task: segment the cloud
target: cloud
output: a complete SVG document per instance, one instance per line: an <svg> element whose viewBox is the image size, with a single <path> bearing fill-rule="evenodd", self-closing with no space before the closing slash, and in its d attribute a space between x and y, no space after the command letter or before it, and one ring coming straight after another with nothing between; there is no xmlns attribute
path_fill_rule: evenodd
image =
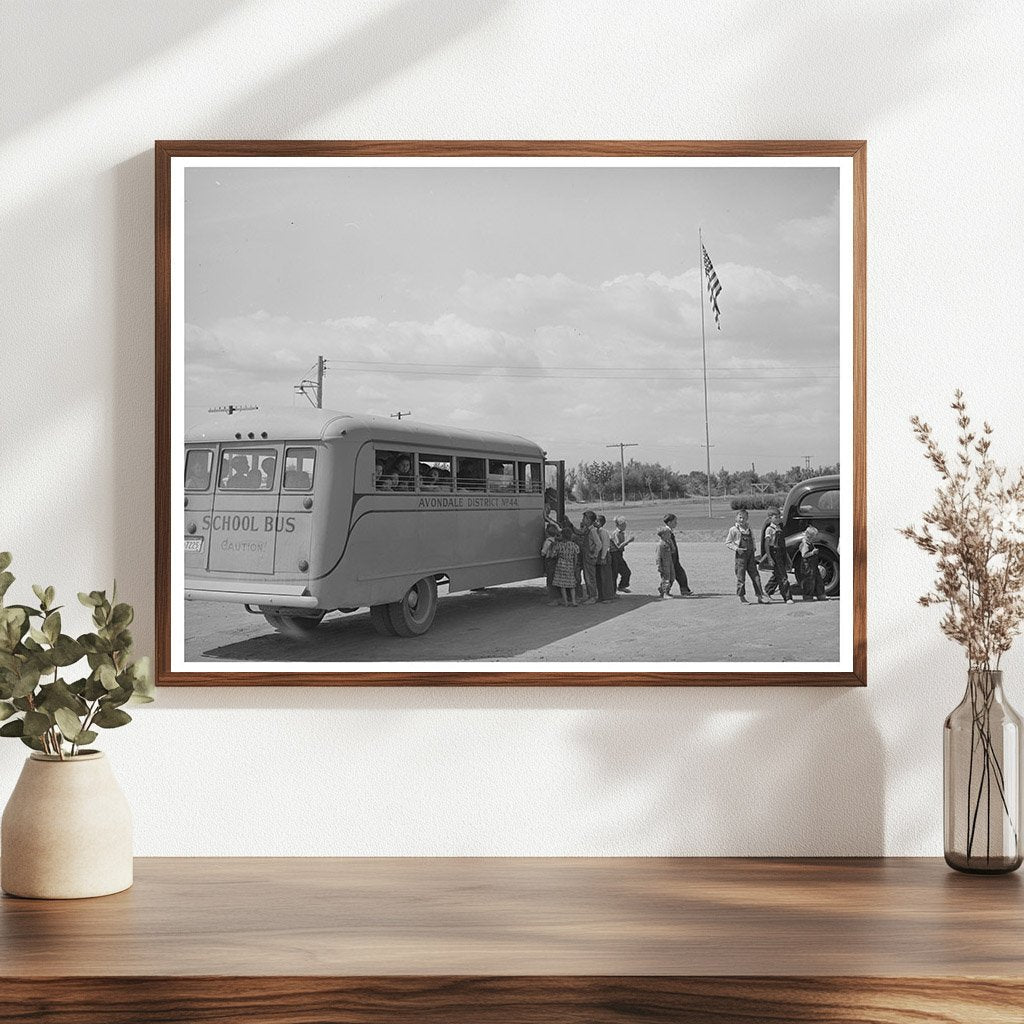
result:
<svg viewBox="0 0 1024 1024"><path fill-rule="evenodd" d="M803 250L834 248L838 238L839 223L838 204L838 194L836 194L827 212L813 217L792 219L780 222L778 230L781 241L788 246Z"/></svg>
<svg viewBox="0 0 1024 1024"><path fill-rule="evenodd" d="M305 403L292 389L322 353L329 359L325 385L325 407L385 415L401 407L425 422L470 425L533 437L560 458L607 458L604 445L627 433L638 441L677 445L681 469L700 462L703 434L699 278L693 269L678 275L637 271L590 283L564 274L496 276L466 272L443 314L428 320L388 320L372 316L334 317L313 324L263 311L185 327L186 401L197 417L208 407L229 402L268 405ZM837 383L824 368L838 356L838 306L835 294L796 276L779 276L761 267L724 263L719 266L723 331L717 332L710 311L705 312L715 459L768 443L799 456L806 445L800 431L813 427L824 449L837 445Z"/></svg>

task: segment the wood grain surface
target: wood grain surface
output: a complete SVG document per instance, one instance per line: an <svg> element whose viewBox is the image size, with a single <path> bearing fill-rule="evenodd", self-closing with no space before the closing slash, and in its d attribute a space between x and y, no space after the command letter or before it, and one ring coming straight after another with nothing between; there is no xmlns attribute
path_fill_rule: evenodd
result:
<svg viewBox="0 0 1024 1024"><path fill-rule="evenodd" d="M341 1021L493 1022L554 1021L572 1024L633 1021L732 1022L1015 1022L1024 1021L1024 891L1019 875L980 877L955 874L933 859L139 859L133 890L94 900L51 902L4 898L0 903L0 1021L144 1022L186 1020L289 1024Z"/></svg>
<svg viewBox="0 0 1024 1024"><path fill-rule="evenodd" d="M866 365L866 141L860 140L189 140L155 142L155 488L156 672L158 685L207 686L451 686L607 686L866 685L867 645L866 558ZM849 587L844 582L844 599L853 602L853 671L837 672L649 672L459 672L447 674L416 672L171 672L170 543L170 403L182 399L171 395L171 328L170 305L171 245L171 160L177 157L333 157L820 157L851 157L853 165L853 416L854 462L850 476L853 492L852 569Z"/></svg>

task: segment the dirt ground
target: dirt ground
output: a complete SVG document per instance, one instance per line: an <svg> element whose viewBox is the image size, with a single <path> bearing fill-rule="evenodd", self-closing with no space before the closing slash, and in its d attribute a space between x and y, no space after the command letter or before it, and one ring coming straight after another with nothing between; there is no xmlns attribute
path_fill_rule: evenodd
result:
<svg viewBox="0 0 1024 1024"><path fill-rule="evenodd" d="M731 553L724 545L724 536L735 515L724 507L716 508L714 519L707 519L705 506L653 503L624 511L637 540L626 552L633 575L630 594L621 594L612 602L581 607L549 607L542 580L491 588L482 592L447 595L442 587L437 615L429 633L417 638L382 637L373 629L367 610L347 615L332 613L311 637L299 640L275 632L261 616L250 615L241 606L211 602L185 603L186 662L303 661L341 663L419 661L630 662L775 662L836 661L839 656L840 601L782 604L778 597L771 605L741 604L736 596ZM659 599L654 533L668 507L679 516L680 557L695 596ZM751 526L758 535L764 513L751 512ZM610 519L622 511L614 506L604 512ZM566 510L575 521L583 507Z"/></svg>

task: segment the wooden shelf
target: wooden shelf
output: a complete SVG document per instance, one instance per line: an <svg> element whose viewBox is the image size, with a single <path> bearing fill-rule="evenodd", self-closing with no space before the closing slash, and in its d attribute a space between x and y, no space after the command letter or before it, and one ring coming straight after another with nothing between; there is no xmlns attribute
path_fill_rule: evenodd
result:
<svg viewBox="0 0 1024 1024"><path fill-rule="evenodd" d="M0 904L0 1019L107 1024L200 1020L251 1024L529 1022L600 1024L628 1021L729 1024L789 1021L868 1024L913 1021L1024 1022L1024 892L1020 876L965 876L932 859L313 859L137 859L135 887L124 893L95 900L48 902L4 898Z"/></svg>

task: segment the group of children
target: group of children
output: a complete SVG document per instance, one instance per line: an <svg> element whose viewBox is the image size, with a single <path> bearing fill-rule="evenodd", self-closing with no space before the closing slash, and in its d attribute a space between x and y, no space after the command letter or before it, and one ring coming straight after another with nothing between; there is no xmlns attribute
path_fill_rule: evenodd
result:
<svg viewBox="0 0 1024 1024"><path fill-rule="evenodd" d="M738 510L735 524L728 532L725 543L734 553L734 566L738 599L747 604L745 582L750 577L759 604L770 603L770 596L778 589L784 604L794 600L789 580L790 562L779 508L771 508L762 541L762 555L757 558L753 534L749 527L749 514L745 509ZM819 557L816 542L819 533L815 527L807 526L799 547L800 558L799 579L803 601L829 601L824 592L824 583L818 568ZM760 569L770 570L771 576L762 590Z"/></svg>
<svg viewBox="0 0 1024 1024"><path fill-rule="evenodd" d="M630 571L623 552L636 538L626 534L627 520L617 516L613 532L605 530L606 518L587 510L578 529L567 522L561 525L548 521L541 554L545 562L549 605L575 606L609 601L621 592L630 593ZM747 510L739 510L724 542L734 554L736 592L740 601L747 604L746 581L749 577L759 604L770 603L770 596L778 591L784 604L795 600L789 579L790 561L779 508L771 508L762 538L762 552L758 557ZM685 573L679 564L678 548L672 527L676 517L666 515L664 524L658 531L659 542L656 554L660 597L667 598L673 583L678 582L683 596L690 595ZM828 601L818 568L817 529L807 526L800 544L799 586L804 601ZM760 570L771 572L766 584L762 587Z"/></svg>
<svg viewBox="0 0 1024 1024"><path fill-rule="evenodd" d="M579 528L574 528L568 521L561 525L551 522L546 525L546 535L541 551L545 564L549 604L571 606L601 603L614 599L619 592L630 593L631 572L624 556L625 548L636 539L626 535L626 520L621 517L615 519L616 530L609 532L606 528L607 519L588 510L584 512Z"/></svg>

